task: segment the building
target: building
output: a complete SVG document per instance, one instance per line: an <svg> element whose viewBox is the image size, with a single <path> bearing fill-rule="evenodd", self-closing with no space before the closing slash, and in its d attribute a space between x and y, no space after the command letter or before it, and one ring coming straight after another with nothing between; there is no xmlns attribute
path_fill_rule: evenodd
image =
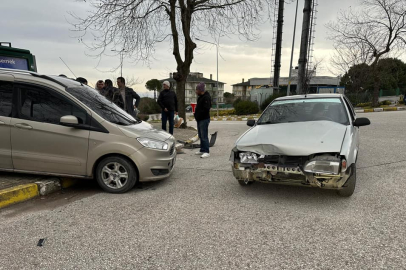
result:
<svg viewBox="0 0 406 270"><path fill-rule="evenodd" d="M210 79L203 76L203 73L195 72L191 72L188 77L186 82L185 89L185 103L188 104L197 102L197 97L195 91L196 87L200 82L204 82L206 85L206 91L208 91L212 97L213 104L216 104L217 100L217 96L216 85L217 81L212 79L212 74L210 74ZM219 103L223 103L224 87L225 83L218 81L218 93ZM171 84L171 86L175 91L176 87L176 82L173 78L173 73L170 73L167 79L160 80L160 82L169 81Z"/></svg>
<svg viewBox="0 0 406 270"><path fill-rule="evenodd" d="M264 95L268 96L273 94L273 90L272 86L273 78L252 78L245 82L244 80L240 83L232 85L232 92L236 98L240 98L244 100L258 101L259 102L265 100ZM310 86L309 93L317 93L319 88L326 87L334 87L339 85L339 77L325 76L314 76L310 81ZM280 77L280 90L286 92L289 81L289 77ZM291 81L291 87L290 89L291 93L295 93L297 86L297 76L293 75ZM263 89L257 91L256 89ZM258 97L262 95L262 98Z"/></svg>
<svg viewBox="0 0 406 270"><path fill-rule="evenodd" d="M232 93L233 93L235 97L240 98L244 100L248 98L245 98L248 96L249 98L251 89L250 84L250 80L249 80L246 82L245 83L243 78L242 81L243 82L236 84L232 85Z"/></svg>

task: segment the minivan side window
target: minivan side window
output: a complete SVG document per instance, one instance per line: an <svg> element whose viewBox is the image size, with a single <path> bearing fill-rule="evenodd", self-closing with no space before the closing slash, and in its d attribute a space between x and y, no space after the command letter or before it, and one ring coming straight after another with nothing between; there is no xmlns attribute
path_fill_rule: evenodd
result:
<svg viewBox="0 0 406 270"><path fill-rule="evenodd" d="M79 124L87 124L87 115L86 111L80 108L63 96L51 90L33 85L19 84L15 86L19 91L19 99L18 118L39 122L54 124L60 124L60 120L62 116L72 115L77 117L79 121Z"/></svg>
<svg viewBox="0 0 406 270"><path fill-rule="evenodd" d="M12 109L12 100L13 88L13 84L12 82L4 81L0 81L0 116L9 117L11 117Z"/></svg>

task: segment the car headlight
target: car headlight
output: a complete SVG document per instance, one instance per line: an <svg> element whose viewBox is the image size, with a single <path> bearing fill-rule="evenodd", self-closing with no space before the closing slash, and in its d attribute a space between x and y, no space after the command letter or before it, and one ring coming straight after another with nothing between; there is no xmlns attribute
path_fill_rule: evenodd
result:
<svg viewBox="0 0 406 270"><path fill-rule="evenodd" d="M162 141L155 140L147 138L137 138L138 141L145 147L153 149L162 150L167 150L168 148L168 144Z"/></svg>
<svg viewBox="0 0 406 270"><path fill-rule="evenodd" d="M326 161L320 160L322 161L311 161L306 164L304 170L306 172L312 173L327 174L333 174L338 175L340 171L340 162L332 161Z"/></svg>
<svg viewBox="0 0 406 270"><path fill-rule="evenodd" d="M239 153L240 161L240 163L245 163L254 164L258 163L258 155L254 153L248 152L241 152L243 153Z"/></svg>

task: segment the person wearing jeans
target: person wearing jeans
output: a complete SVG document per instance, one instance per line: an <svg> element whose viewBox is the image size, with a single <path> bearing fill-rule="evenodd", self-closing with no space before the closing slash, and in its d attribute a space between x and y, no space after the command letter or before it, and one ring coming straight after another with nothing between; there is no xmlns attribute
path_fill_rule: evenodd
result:
<svg viewBox="0 0 406 270"><path fill-rule="evenodd" d="M163 84L164 89L160 93L157 101L159 105L162 109L162 129L166 131L166 126L168 119L169 121L169 133L173 135L174 125L174 116L178 114L178 105L176 93L170 89L170 82L168 81L164 81Z"/></svg>
<svg viewBox="0 0 406 270"><path fill-rule="evenodd" d="M202 82L197 85L196 89L196 93L198 97L196 106L194 116L197 122L198 134L200 141L200 145L201 147L199 152L196 152L196 155L201 155L201 158L207 158L210 156L209 151L209 146L208 129L210 121L211 97L209 93L205 89L205 84Z"/></svg>

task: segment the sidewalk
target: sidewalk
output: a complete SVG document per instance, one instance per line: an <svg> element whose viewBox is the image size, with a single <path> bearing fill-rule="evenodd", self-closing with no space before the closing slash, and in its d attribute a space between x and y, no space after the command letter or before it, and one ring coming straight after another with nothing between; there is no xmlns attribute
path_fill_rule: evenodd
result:
<svg viewBox="0 0 406 270"><path fill-rule="evenodd" d="M0 172L0 209L16 203L22 202L39 196L44 196L71 186L75 184L77 180L65 178L47 177L47 176L24 174L12 173L4 172Z"/></svg>
<svg viewBox="0 0 406 270"><path fill-rule="evenodd" d="M187 142L188 141L193 140L194 137L197 136L197 130L191 127L185 128L187 129L174 128L174 136L177 141ZM158 129L161 129L161 122L150 122L151 125Z"/></svg>

